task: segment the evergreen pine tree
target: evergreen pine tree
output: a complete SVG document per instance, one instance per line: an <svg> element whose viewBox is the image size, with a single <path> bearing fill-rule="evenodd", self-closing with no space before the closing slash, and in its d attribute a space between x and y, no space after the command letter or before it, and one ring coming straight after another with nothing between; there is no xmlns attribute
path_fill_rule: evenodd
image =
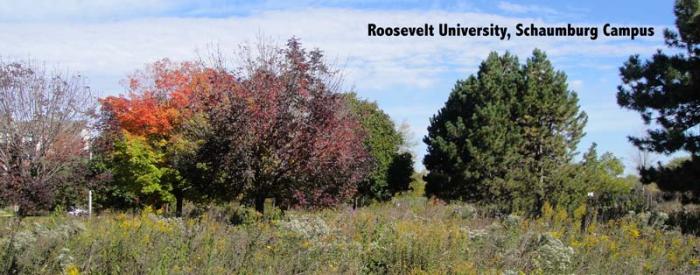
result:
<svg viewBox="0 0 700 275"><path fill-rule="evenodd" d="M487 59L481 64L477 76L470 76L467 80L457 82L444 107L433 117L424 141L428 146L428 153L425 157L424 163L429 172L426 176L426 195L447 199L480 200L505 199L510 195L506 193L508 184L508 169L516 164L516 147L518 136L514 135L516 128L511 112L511 106L516 100L516 92L522 84L522 79L517 58L509 53L502 56L492 52Z"/></svg>
<svg viewBox="0 0 700 275"><path fill-rule="evenodd" d="M503 212L518 210L531 213L537 211L548 198L547 194L560 191L565 183L563 168L569 165L577 144L583 134L586 117L579 109L577 95L568 90L565 73L555 71L543 52L536 49L526 65L521 66L516 57L508 53L502 56L492 52L481 65L477 74L457 83L445 105L432 119L424 140L429 148L424 163L429 172L426 176L426 194L446 199L457 199L475 201L496 205Z"/></svg>
<svg viewBox="0 0 700 275"><path fill-rule="evenodd" d="M568 90L565 73L559 71L555 71L545 53L539 50L534 50L533 55L523 68L524 82L524 87L518 91L518 101L514 106L514 112L522 139L520 147L521 161L519 168L523 169L518 190L518 195L514 203L522 208L532 207L531 211L536 211L541 208L545 201L549 200L548 195L552 195L563 189L566 179L562 173L566 170L564 166L569 165L574 154L578 143L583 135L583 131L587 118L584 112L580 112L576 93Z"/></svg>
<svg viewBox="0 0 700 275"><path fill-rule="evenodd" d="M690 159L673 168L659 166L655 168L642 168L640 172L644 183L656 182L660 188L665 190L686 192L690 200L700 201L700 133L697 128L700 123L700 44L700 0L677 0L675 8L677 32L666 29L664 35L668 46L682 52L670 55L658 51L651 60L641 61L638 55L631 56L620 70L623 84L618 87L617 99L620 106L640 112L645 124L655 123L657 127L649 131L646 137L630 137L630 141L640 149L668 154L680 151L690 152Z"/></svg>

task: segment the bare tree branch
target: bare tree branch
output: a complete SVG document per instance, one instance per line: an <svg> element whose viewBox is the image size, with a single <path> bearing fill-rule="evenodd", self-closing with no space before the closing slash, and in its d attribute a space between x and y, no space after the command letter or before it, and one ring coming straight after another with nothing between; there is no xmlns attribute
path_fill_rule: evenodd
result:
<svg viewBox="0 0 700 275"><path fill-rule="evenodd" d="M66 73L50 72L30 61L14 62L6 63L0 60L0 194L1 202L19 205L22 212L29 212L47 207L51 204L57 174L73 164L85 152L88 131L94 112L95 102L81 76Z"/></svg>

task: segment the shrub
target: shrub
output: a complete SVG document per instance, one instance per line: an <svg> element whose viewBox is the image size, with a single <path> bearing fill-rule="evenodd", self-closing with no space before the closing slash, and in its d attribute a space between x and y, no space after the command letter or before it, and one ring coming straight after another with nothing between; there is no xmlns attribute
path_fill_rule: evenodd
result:
<svg viewBox="0 0 700 275"><path fill-rule="evenodd" d="M700 235L700 211L676 211L671 214L668 221L669 225L679 228L683 233L688 234Z"/></svg>
<svg viewBox="0 0 700 275"><path fill-rule="evenodd" d="M548 234L542 234L537 237L535 244L533 262L535 267L547 273L554 274L563 274L568 272L571 268L574 255L575 254L573 248L567 246L560 240Z"/></svg>
<svg viewBox="0 0 700 275"><path fill-rule="evenodd" d="M258 212L252 208L242 206L237 208L236 208L230 217L230 223L234 225L249 225L253 224L257 222L262 219L262 214Z"/></svg>
<svg viewBox="0 0 700 275"><path fill-rule="evenodd" d="M476 217L477 213L477 209L473 206L468 204L452 204L454 205L450 205L451 212L451 216L454 217L467 220Z"/></svg>

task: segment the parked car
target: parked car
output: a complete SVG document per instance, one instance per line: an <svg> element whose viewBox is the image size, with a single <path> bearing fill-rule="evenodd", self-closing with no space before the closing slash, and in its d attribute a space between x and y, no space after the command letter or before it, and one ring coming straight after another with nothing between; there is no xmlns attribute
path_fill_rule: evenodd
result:
<svg viewBox="0 0 700 275"><path fill-rule="evenodd" d="M71 216L86 216L89 214L87 210L80 208L73 208L67 213Z"/></svg>

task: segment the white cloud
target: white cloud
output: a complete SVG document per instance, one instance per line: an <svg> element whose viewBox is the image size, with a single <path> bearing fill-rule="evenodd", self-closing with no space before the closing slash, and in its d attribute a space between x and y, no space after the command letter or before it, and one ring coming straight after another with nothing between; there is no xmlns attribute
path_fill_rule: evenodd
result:
<svg viewBox="0 0 700 275"><path fill-rule="evenodd" d="M44 21L59 20L110 19L118 17L159 14L173 9L185 3L185 0L34 0L30 1L22 0L4 0L0 8L0 21Z"/></svg>
<svg viewBox="0 0 700 275"><path fill-rule="evenodd" d="M581 80L571 80L569 84L569 89L575 91L581 91L583 87L583 81Z"/></svg>
<svg viewBox="0 0 700 275"><path fill-rule="evenodd" d="M558 14L558 12L551 8L535 5L524 5L516 4L508 2L499 2L497 6L500 9L506 12L513 13L531 13L554 14Z"/></svg>
<svg viewBox="0 0 700 275"><path fill-rule="evenodd" d="M223 18L203 18L149 17L125 20L76 22L70 21L45 22L40 20L30 23L0 19L0 51L5 59L30 57L79 71L92 80L92 84L102 95L119 93L117 82L132 71L163 57L179 60L196 58L196 49L203 50L213 43L225 50L234 51L237 45L246 41L253 41L261 34L282 42L293 35L300 37L307 47L320 47L332 59L337 59L345 70L347 87L354 86L361 94L379 102L391 116L399 121L407 118L419 138L425 134L428 119L445 99L457 74L461 79L474 72L481 61L491 51L510 51L524 58L535 48L544 49L552 59L563 60L561 66L573 70L582 64L599 64L597 58L617 58L634 53L650 53L661 44L660 37L650 40L601 39L594 41L584 38L513 38L509 41L501 41L495 38L451 37L367 37L367 24L371 22L384 26L405 26L446 23L474 26L487 26L492 23L512 28L518 23L557 24L536 19L471 12L417 11L380 11L312 8L306 9L261 11L249 15ZM128 9L109 1L96 4L75 0L90 5L77 10L68 5L49 15L56 17L67 17L94 12L95 17L126 13ZM591 131L609 131L624 127L630 120L609 120L621 111L606 107L603 111L589 108ZM0 18L31 16L42 16L42 12L10 14L12 10L26 10L29 4L14 0L0 10ZM132 1L141 11L155 14L171 6L160 7L159 0ZM400 107L393 101L405 92L431 91L424 95L411 95L417 98ZM40 1L35 3L40 11L53 5L51 1ZM570 84L575 90L582 84L574 79Z"/></svg>
<svg viewBox="0 0 700 275"><path fill-rule="evenodd" d="M492 50L508 50L525 57L536 47L543 49L551 56L578 56L585 52L587 57L612 56L650 50L656 47L642 41L631 43L613 39L593 41L584 39L514 38L508 42L494 38L450 37L368 37L366 32L369 21L384 26L405 26L444 22L475 26L493 23L512 28L516 23L531 20L480 13L397 11L362 11L346 9L306 9L302 10L269 11L247 16L212 19L208 18L152 18L107 22L84 22L80 24L67 22L24 23L12 22L0 23L0 33L4 34L0 50L5 56L27 56L61 64L88 74L105 75L122 75L158 58L188 59L195 57L195 50L204 48L211 43L219 44L223 49L233 49L241 42L254 40L261 33L281 41L293 35L301 37L307 46L320 47L331 57L345 62L349 84L355 84L358 88L379 90L394 85L425 88L435 84L443 73L466 65L473 67Z"/></svg>

